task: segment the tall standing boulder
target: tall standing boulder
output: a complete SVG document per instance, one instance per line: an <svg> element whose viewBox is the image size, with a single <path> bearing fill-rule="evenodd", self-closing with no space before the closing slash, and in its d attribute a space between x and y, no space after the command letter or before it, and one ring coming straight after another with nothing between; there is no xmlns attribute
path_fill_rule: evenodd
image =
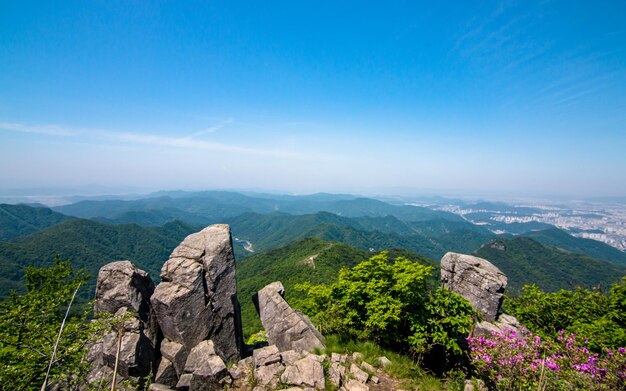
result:
<svg viewBox="0 0 626 391"><path fill-rule="evenodd" d="M289 305L284 299L284 286L279 282L273 282L259 291L255 300L262 324L266 332L269 345L276 345L280 351L297 350L295 351L311 350L315 348L323 348L325 342L324 338L305 315L298 311L293 309Z"/></svg>
<svg viewBox="0 0 626 391"><path fill-rule="evenodd" d="M507 277L495 266L488 261L484 259L473 256L449 252L441 259L441 280L443 285L467 299L482 315L484 320L491 322L495 321L501 306L503 298L503 294L507 285Z"/></svg>
<svg viewBox="0 0 626 391"><path fill-rule="evenodd" d="M239 305L236 294L235 262L229 225L217 224L208 227L197 233L190 235L174 250L169 259L163 266L161 272L162 281L157 287L151 299L152 307L164 336L168 341L180 344L184 349L184 356L201 342L209 339L213 341L216 353L225 361L232 361L239 358L243 343Z"/></svg>
<svg viewBox="0 0 626 391"><path fill-rule="evenodd" d="M152 281L146 272L137 268L129 261L118 261L103 266L100 270L98 276L94 306L94 314L99 315L106 313L114 315L121 320L119 325L114 325L102 338L93 345L90 354L90 359L94 365L91 378L98 379L98 373L111 373L115 365L116 357L119 357L118 372L124 378L132 377L140 379L148 375L156 370L155 365L158 359L158 342L159 335L157 326L149 305L151 296L155 288Z"/></svg>

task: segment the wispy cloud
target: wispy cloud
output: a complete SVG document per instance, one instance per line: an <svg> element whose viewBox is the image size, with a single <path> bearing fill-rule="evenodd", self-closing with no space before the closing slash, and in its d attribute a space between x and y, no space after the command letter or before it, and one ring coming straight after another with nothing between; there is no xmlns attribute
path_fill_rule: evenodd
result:
<svg viewBox="0 0 626 391"><path fill-rule="evenodd" d="M229 144L218 143L190 138L182 138L149 134L138 133L97 132L99 136L114 140L138 144L169 147L220 152L224 152L264 156L288 158L295 158L307 160L312 159L313 157L300 153L290 151L255 148Z"/></svg>
<svg viewBox="0 0 626 391"><path fill-rule="evenodd" d="M18 132L23 133L28 133L41 134L55 136L70 136L77 135L79 132L63 127L55 125L35 125L35 126L18 123L0 123L0 129L8 131Z"/></svg>
<svg viewBox="0 0 626 391"><path fill-rule="evenodd" d="M222 121L216 125L212 126L200 131L194 133L188 136L183 138L184 139L190 139L204 135L213 133L221 129L234 122L234 118L226 118L228 119Z"/></svg>
<svg viewBox="0 0 626 391"><path fill-rule="evenodd" d="M278 149L255 148L233 144L220 143L197 139L196 137L213 132L233 122L232 118L212 127L185 137L152 134L143 132L123 132L108 130L89 130L83 129L79 130L53 125L25 125L21 123L0 123L0 130L4 130L16 132L68 137L72 138L104 140L125 145L132 144L161 147L166 147L195 150L230 153L303 160L313 160L326 159L330 157L320 154L314 155L297 151Z"/></svg>

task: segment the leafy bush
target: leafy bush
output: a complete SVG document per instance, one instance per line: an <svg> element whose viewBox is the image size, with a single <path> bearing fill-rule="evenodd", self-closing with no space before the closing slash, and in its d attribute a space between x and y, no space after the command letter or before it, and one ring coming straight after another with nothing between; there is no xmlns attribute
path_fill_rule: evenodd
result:
<svg viewBox="0 0 626 391"><path fill-rule="evenodd" d="M408 346L410 351L419 355L426 353L434 346L443 346L448 353L459 354L463 351L458 340L468 335L477 313L463 297L442 288L434 288L431 283L432 268L400 257L390 264L386 251L367 260L350 269L341 269L337 282L327 285L316 285L302 284L298 287L309 294L309 300L304 305L305 311L313 315L323 332L334 333L359 340L371 340L387 347L403 348Z"/></svg>
<svg viewBox="0 0 626 391"><path fill-rule="evenodd" d="M623 347L613 351L608 349L598 353L590 351L587 342L582 342L575 335L560 331L554 340L544 340L539 336L523 330L524 335L519 335L509 328L505 333L494 333L489 337L483 336L469 339L472 361L477 374L492 388L498 390L617 390L626 388L626 351Z"/></svg>
<svg viewBox="0 0 626 391"><path fill-rule="evenodd" d="M82 273L74 273L69 262L56 259L54 265L47 268L27 267L26 272L26 284L27 292L21 296L14 293L0 305L0 385L8 386L12 389L28 390L41 388L51 361L49 384L59 384L64 389L75 389L81 374L87 369L86 364L82 359L89 332L85 322L86 318L84 313L69 314L58 342L56 343L67 308L75 292L87 280Z"/></svg>
<svg viewBox="0 0 626 391"><path fill-rule="evenodd" d="M595 351L600 351L604 348L613 348L626 346L626 276L621 282L613 285L608 295L596 290L578 288L572 291L564 290L552 293L542 292L538 287L533 285L524 287L523 294L516 298L507 300L505 304L507 312L517 317L527 328L545 338L550 338L556 335L558 331L563 329L589 340L590 348Z"/></svg>

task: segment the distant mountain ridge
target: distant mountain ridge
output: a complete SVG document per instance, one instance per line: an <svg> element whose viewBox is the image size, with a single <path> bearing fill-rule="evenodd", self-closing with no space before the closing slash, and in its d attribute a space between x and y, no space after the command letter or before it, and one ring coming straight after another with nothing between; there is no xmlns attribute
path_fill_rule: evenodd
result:
<svg viewBox="0 0 626 391"><path fill-rule="evenodd" d="M444 219L454 221L463 221L461 217L452 213L432 210L427 208L407 205L394 205L369 198L350 198L346 196L334 196L325 194L308 196L283 196L275 198L254 197L232 192L213 191L209 192L192 193L186 197L178 193L176 198L170 195L129 201L114 200L96 201L84 201L54 208L54 210L67 215L84 218L101 218L117 222L131 222L120 220L127 212L159 212L171 215L172 220L176 218L175 213L192 214L207 221L217 221L249 212L263 214L278 212L293 214L308 214L325 211L347 217L384 217L390 215L404 221L421 221L433 219Z"/></svg>
<svg viewBox="0 0 626 391"><path fill-rule="evenodd" d="M21 205L0 204L0 241L9 240L13 240L36 232L42 229L67 220L72 218L45 207Z"/></svg>
<svg viewBox="0 0 626 391"><path fill-rule="evenodd" d="M0 205L0 231L5 239L0 241L0 296L5 296L10 289L19 289L21 276L26 265L47 263L57 254L94 274L103 263L127 258L158 278L159 269L171 250L188 234L214 223L231 224L236 254L239 260L310 238L342 243L360 252L370 253L392 248L401 248L437 261L448 251L467 253L477 252L497 264L502 264L513 281L536 281L549 289L581 284L588 286L604 283L624 274L626 254L601 242L574 237L557 228L528 232L520 236L497 236L483 226L463 220L458 215L405 205L394 205L375 200L343 195L320 194L308 196L245 195L226 192L202 192L191 194L185 192L152 198L122 201L85 201L51 210L23 205ZM507 253L496 252L488 245L494 238L504 244ZM98 216L87 220L61 214L58 210L68 210L79 215ZM280 208L299 212L289 214ZM316 211L322 207L333 211ZM550 282L551 272L556 283ZM264 210L260 214L253 209Z"/></svg>

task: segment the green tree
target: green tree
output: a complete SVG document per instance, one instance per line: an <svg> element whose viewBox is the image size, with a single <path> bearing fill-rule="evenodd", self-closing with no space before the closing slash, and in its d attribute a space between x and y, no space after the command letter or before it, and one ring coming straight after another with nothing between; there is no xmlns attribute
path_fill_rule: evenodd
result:
<svg viewBox="0 0 626 391"><path fill-rule="evenodd" d="M10 297L0 304L0 388L8 390L36 390L41 388L49 371L48 384L61 384L63 389L74 389L87 367L83 361L84 351L89 335L89 330L86 320L86 313L78 311L69 311L69 306L77 290L83 285L88 278L81 272L75 273L69 262L55 259L54 264L46 268L27 267L25 274L27 292L21 296L13 292Z"/></svg>
<svg viewBox="0 0 626 391"><path fill-rule="evenodd" d="M566 330L588 340L590 347L597 351L604 347L609 348L614 348L626 346L626 276L621 282L614 284L607 295L601 291L582 288L547 293L542 291L535 285L528 285L523 288L523 294L515 298L509 298L505 301L506 311L515 316L529 329L545 338L555 337L560 330Z"/></svg>
<svg viewBox="0 0 626 391"><path fill-rule="evenodd" d="M469 303L459 295L444 289L432 286L432 267L413 262L401 257L390 263L386 251L367 260L350 269L345 268L340 271L338 281L328 285L315 285L303 284L298 287L308 293L308 300L304 306L306 312L310 313L325 332L335 333L359 340L372 340L382 345L401 349L408 346L412 352L420 355L429 351L432 346L441 344L449 353L461 353L461 348L458 342L460 336L467 336L473 323L476 313Z"/></svg>

